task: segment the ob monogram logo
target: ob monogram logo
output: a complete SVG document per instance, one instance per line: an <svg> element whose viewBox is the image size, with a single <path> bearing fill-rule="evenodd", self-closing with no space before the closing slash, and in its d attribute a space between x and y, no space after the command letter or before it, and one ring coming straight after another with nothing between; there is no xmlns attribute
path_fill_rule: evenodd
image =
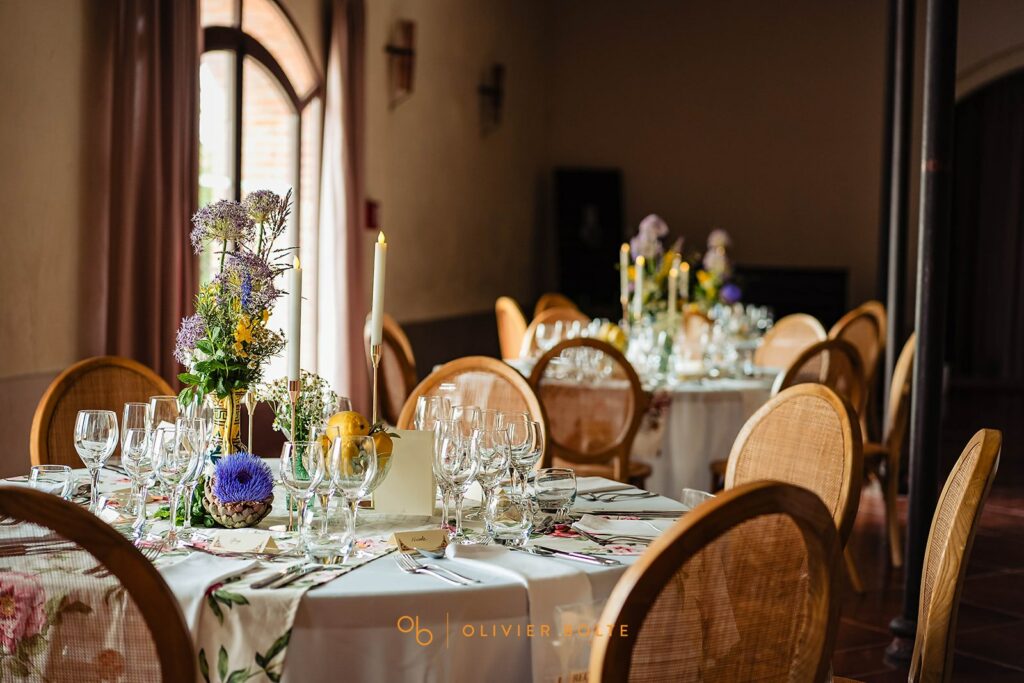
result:
<svg viewBox="0 0 1024 683"><path fill-rule="evenodd" d="M424 648L433 642L434 636L433 631L428 628L421 628L420 624L420 620L418 616L414 617L404 615L399 617L396 623L396 627L400 633L413 633L417 644Z"/></svg>

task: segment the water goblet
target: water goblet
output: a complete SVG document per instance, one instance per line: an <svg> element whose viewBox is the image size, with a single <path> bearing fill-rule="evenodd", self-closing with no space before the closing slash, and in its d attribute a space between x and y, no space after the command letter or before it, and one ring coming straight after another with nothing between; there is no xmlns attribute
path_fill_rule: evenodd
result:
<svg viewBox="0 0 1024 683"><path fill-rule="evenodd" d="M536 461L531 457L535 449L535 442L537 438L535 423L529 419L527 414L517 414L511 419L503 420L503 426L508 432L511 454L511 464L514 474L514 482L524 496L527 492L527 473Z"/></svg>
<svg viewBox="0 0 1024 683"><path fill-rule="evenodd" d="M489 430L497 429L501 427L501 414L498 410L492 409L481 409L479 415L478 426L480 429Z"/></svg>
<svg viewBox="0 0 1024 683"><path fill-rule="evenodd" d="M479 426L480 414L480 409L474 406L465 405L451 406L449 417L458 427L463 437L468 440L472 436L472 432Z"/></svg>
<svg viewBox="0 0 1024 683"><path fill-rule="evenodd" d="M296 500L298 509L298 532L301 545L307 534L307 517L306 513L308 502L315 493L324 476L326 468L322 444L318 439L314 441L288 441L283 445L280 460L280 476L282 484L292 497Z"/></svg>
<svg viewBox="0 0 1024 683"><path fill-rule="evenodd" d="M172 428L160 427L155 432L152 453L152 464L155 476L170 493L169 508L170 526L163 546L167 549L175 549L178 545L178 534L177 513L183 491L189 477L196 467L201 455L196 446L196 439L189 436L187 424L180 427L176 426Z"/></svg>
<svg viewBox="0 0 1024 683"><path fill-rule="evenodd" d="M115 450L118 439L118 429L116 416L112 411L102 410L80 410L77 415L74 432L74 442L77 453L92 476L92 486L89 510L95 513L98 509L99 475L103 465Z"/></svg>
<svg viewBox="0 0 1024 683"><path fill-rule="evenodd" d="M417 398L414 419L414 429L419 430L432 431L437 421L448 418L451 407L448 399L440 396L421 396Z"/></svg>
<svg viewBox="0 0 1024 683"><path fill-rule="evenodd" d="M375 486L380 465L375 443L372 437L355 435L339 435L333 440L331 456L331 475L335 488L341 495L345 503L347 514L347 522L351 532L350 542L354 542L357 522L357 513L360 501L369 495ZM344 550L346 556L352 551L349 547Z"/></svg>
<svg viewBox="0 0 1024 683"><path fill-rule="evenodd" d="M73 473L70 467L65 465L45 464L32 466L28 482L32 488L56 495L67 501L70 496L74 481Z"/></svg>
<svg viewBox="0 0 1024 683"><path fill-rule="evenodd" d="M212 432L209 428L206 420L198 417L180 417L177 422L179 430L184 429L187 436L191 441L191 445L197 452L199 456L195 461L193 469L189 471L183 485L184 515L182 528L179 532L179 537L186 540L192 537L193 531L191 520L195 492L206 465L208 458L207 451Z"/></svg>
<svg viewBox="0 0 1024 683"><path fill-rule="evenodd" d="M508 471L511 461L511 455L507 431L500 429L478 429L473 432L470 445L471 455L477 462L476 480L480 485L484 498L482 506L485 515L491 499Z"/></svg>
<svg viewBox="0 0 1024 683"><path fill-rule="evenodd" d="M181 413L178 396L151 396L149 399L149 415L151 427L154 428L164 425L168 425L173 426Z"/></svg>
<svg viewBox="0 0 1024 683"><path fill-rule="evenodd" d="M541 512L554 515L556 523L563 521L575 500L577 492L577 484L574 471L569 468L546 468L538 470L535 480L536 500Z"/></svg>
<svg viewBox="0 0 1024 683"><path fill-rule="evenodd" d="M529 499L513 490L502 490L496 492L488 504L485 516L485 526L488 536L498 544L516 547L524 545L528 539L533 527L533 519L534 513L532 504Z"/></svg>
<svg viewBox="0 0 1024 683"><path fill-rule="evenodd" d="M466 539L462 526L462 510L466 491L476 476L479 462L472 457L469 441L462 436L460 428L451 421L441 435L435 449L433 466L435 475L448 486L455 505L455 527L450 537L460 542Z"/></svg>
<svg viewBox="0 0 1024 683"><path fill-rule="evenodd" d="M129 430L140 428L146 430L148 440L148 433L151 429L150 409L148 403L140 402L125 402L123 409L121 424L121 442L122 464L123 466L124 453L127 447L125 443L126 435ZM131 493L125 510L130 513L138 512L134 509L138 495L137 486L133 479Z"/></svg>
<svg viewBox="0 0 1024 683"><path fill-rule="evenodd" d="M138 491L135 507L136 520L133 525L136 534L141 534L147 521L146 504L149 489L153 482L154 473L151 446L151 435L146 429L134 427L124 430L122 442L122 464L132 480L133 484L133 491Z"/></svg>

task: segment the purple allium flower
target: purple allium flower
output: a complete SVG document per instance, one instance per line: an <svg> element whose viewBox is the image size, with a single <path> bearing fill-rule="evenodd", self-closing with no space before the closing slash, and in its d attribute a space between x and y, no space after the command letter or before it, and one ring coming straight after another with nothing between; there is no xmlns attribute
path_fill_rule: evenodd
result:
<svg viewBox="0 0 1024 683"><path fill-rule="evenodd" d="M240 203L228 200L221 200L200 209L192 218L193 228L191 235L191 240L195 253L200 253L205 243L212 239L217 239L223 242L232 241L244 242L251 239L254 234L255 228L254 222Z"/></svg>
<svg viewBox="0 0 1024 683"><path fill-rule="evenodd" d="M174 354L175 358L184 366L189 366L198 341L206 335L206 327L205 322L197 313L182 319L181 324L177 333Z"/></svg>
<svg viewBox="0 0 1024 683"><path fill-rule="evenodd" d="M275 193L269 190L257 190L248 194L243 201L243 206L253 220L258 223L265 222L271 216L280 209L282 202L282 198Z"/></svg>
<svg viewBox="0 0 1024 683"><path fill-rule="evenodd" d="M256 254L245 252L235 252L228 256L223 272L218 275L215 281L220 287L221 297L239 300L243 311L251 315L261 314L263 310L269 310L270 306L280 295L274 284L274 274L269 264Z"/></svg>
<svg viewBox="0 0 1024 683"><path fill-rule="evenodd" d="M727 232L720 228L715 228L709 235L707 243L709 248L714 248L718 247L727 248L731 246L731 238Z"/></svg>
<svg viewBox="0 0 1024 683"><path fill-rule="evenodd" d="M630 240L631 251L634 257L642 255L649 261L662 254L664 249L660 240L668 234L668 226L657 214L650 214L641 221L637 235Z"/></svg>
<svg viewBox="0 0 1024 683"><path fill-rule="evenodd" d="M639 229L639 234L647 236L649 238L663 238L668 235L669 229L664 220L656 214L649 214L640 222Z"/></svg>
<svg viewBox="0 0 1024 683"><path fill-rule="evenodd" d="M723 302L727 304L733 304L741 300L742 292L740 287L733 283L728 283L721 288L720 292L720 296Z"/></svg>
<svg viewBox="0 0 1024 683"><path fill-rule="evenodd" d="M713 274L724 277L731 273L731 263L724 247L713 247L706 252L703 259L703 263L704 269Z"/></svg>
<svg viewBox="0 0 1024 683"><path fill-rule="evenodd" d="M216 483L213 492L222 503L263 501L271 495L273 487L273 477L269 466L258 456L242 452L228 454L217 461L215 469Z"/></svg>

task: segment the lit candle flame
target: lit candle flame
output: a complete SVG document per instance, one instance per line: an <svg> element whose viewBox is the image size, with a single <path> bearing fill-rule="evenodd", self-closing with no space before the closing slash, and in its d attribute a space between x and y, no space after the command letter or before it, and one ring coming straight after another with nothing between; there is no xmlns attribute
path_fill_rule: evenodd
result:
<svg viewBox="0 0 1024 683"><path fill-rule="evenodd" d="M377 242L381 244L386 244L386 239L384 234L381 230L379 233Z"/></svg>
<svg viewBox="0 0 1024 683"><path fill-rule="evenodd" d="M298 256L294 256L293 268L296 270L301 270L301 265Z"/></svg>
<svg viewBox="0 0 1024 683"><path fill-rule="evenodd" d="M626 253L628 254L630 250L630 247L628 243L623 243L620 248L622 253Z"/></svg>
<svg viewBox="0 0 1024 683"><path fill-rule="evenodd" d="M645 260L644 256L640 255L636 260L636 266L639 268L643 268L645 264Z"/></svg>

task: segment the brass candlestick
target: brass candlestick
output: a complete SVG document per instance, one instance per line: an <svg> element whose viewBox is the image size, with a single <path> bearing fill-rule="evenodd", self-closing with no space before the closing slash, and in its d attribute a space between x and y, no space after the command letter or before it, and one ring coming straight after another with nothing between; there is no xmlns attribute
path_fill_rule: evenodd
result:
<svg viewBox="0 0 1024 683"><path fill-rule="evenodd" d="M301 380L296 379L288 381L288 390L291 413L291 427L290 436L293 443L297 442L296 423L297 404L301 391ZM292 508L291 499L289 495L287 502L288 514L288 531L294 531L294 512Z"/></svg>
<svg viewBox="0 0 1024 683"><path fill-rule="evenodd" d="M378 376L379 366L382 355L382 345L379 343L375 344L371 344L370 357L372 368L372 398L371 415L372 413L371 425L377 424L378 418Z"/></svg>
<svg viewBox="0 0 1024 683"><path fill-rule="evenodd" d="M620 297L620 302L622 309L622 319L623 327L624 331L628 331L630 326L629 307L629 302L628 297Z"/></svg>
<svg viewBox="0 0 1024 683"><path fill-rule="evenodd" d="M248 389L242 401L247 411L248 432L247 451L252 454L253 428L253 413L258 402L254 390Z"/></svg>

